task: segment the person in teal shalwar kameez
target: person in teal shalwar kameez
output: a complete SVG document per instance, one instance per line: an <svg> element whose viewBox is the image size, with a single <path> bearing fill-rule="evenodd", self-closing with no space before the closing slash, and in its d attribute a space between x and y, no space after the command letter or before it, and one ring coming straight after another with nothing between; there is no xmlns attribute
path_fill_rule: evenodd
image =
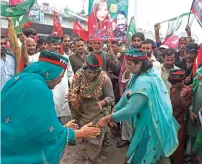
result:
<svg viewBox="0 0 202 164"><path fill-rule="evenodd" d="M12 78L6 83L1 92L1 106L2 104L1 113L1 160L2 164L42 164L46 163L53 164L57 164L62 156L66 146L66 144L73 142L77 138L83 138L94 137L100 133L99 129L94 127L90 127L91 124L85 125L79 130L72 130L70 123L63 126L60 123L57 117L54 107L53 95L51 91L61 80L67 67L67 59L59 54L52 52L45 51L40 53L39 61L32 64L24 69L23 71Z"/></svg>
<svg viewBox="0 0 202 164"><path fill-rule="evenodd" d="M177 134L180 127L173 116L172 111L172 107L169 96L168 91L163 81L157 74L153 68L151 63L145 53L136 49L128 51L125 56L126 62L126 66L129 71L133 73L133 75L130 80L127 88L124 94L119 102L115 107L115 112L111 115L104 117L98 122L98 126L102 127L109 122L113 121L116 122L120 122L130 120L132 129L131 130L131 142L128 151L126 155L126 163L135 164L151 164L159 163L163 158L168 157L175 151L178 146L178 141Z"/></svg>

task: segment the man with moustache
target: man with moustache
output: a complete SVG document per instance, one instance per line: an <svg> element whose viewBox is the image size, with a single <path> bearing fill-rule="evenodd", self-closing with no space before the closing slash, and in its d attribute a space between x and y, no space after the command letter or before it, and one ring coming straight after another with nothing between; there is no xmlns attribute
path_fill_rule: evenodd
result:
<svg viewBox="0 0 202 164"><path fill-rule="evenodd" d="M143 33L139 32L135 33L132 37L132 41L131 48L133 48L140 49L141 47L142 42L145 40L145 37Z"/></svg>
<svg viewBox="0 0 202 164"><path fill-rule="evenodd" d="M39 51L39 52L47 50L47 42L45 37L40 38L37 42Z"/></svg>
<svg viewBox="0 0 202 164"><path fill-rule="evenodd" d="M113 30L114 36L115 37L117 38L114 40L121 40L119 39L123 40L127 40L127 20L126 13L123 11L119 11L117 14L117 25L114 31Z"/></svg>
<svg viewBox="0 0 202 164"><path fill-rule="evenodd" d="M38 61L38 60L40 53L39 51L37 54L36 49L36 44L33 38L26 38L26 36L21 36L21 41L22 45L21 50L21 55L25 65L28 65L33 62Z"/></svg>
<svg viewBox="0 0 202 164"><path fill-rule="evenodd" d="M93 48L92 43L93 45L93 41L87 41L87 53L89 53L93 52Z"/></svg>
<svg viewBox="0 0 202 164"><path fill-rule="evenodd" d="M184 51L185 51L184 53L186 57L187 58L181 59L183 60L178 63L175 65L184 70L185 70L185 84L188 85L192 84L193 80L193 71L192 73L193 65L194 61L197 55L198 50L199 48L198 44L194 43L189 43L185 46Z"/></svg>
<svg viewBox="0 0 202 164"><path fill-rule="evenodd" d="M169 48L170 49L165 49L163 52L162 50L163 62L161 66L161 76L167 88L169 93L170 93L171 83L168 81L169 73L172 69L179 69L179 68L175 66L176 57L176 53L175 49Z"/></svg>
<svg viewBox="0 0 202 164"><path fill-rule="evenodd" d="M71 40L69 35L68 34L64 34L61 38L61 45L63 49L63 50L67 56L69 56L73 54L71 50L70 49Z"/></svg>
<svg viewBox="0 0 202 164"><path fill-rule="evenodd" d="M112 48L110 40L107 44L107 48L108 47L107 53L102 50L103 48L103 41L98 41L94 40L93 43L93 50L96 54L100 56L102 60L102 70L108 72L108 71L113 69L109 69L112 67L116 67L118 60L114 54Z"/></svg>
<svg viewBox="0 0 202 164"><path fill-rule="evenodd" d="M86 61L85 45L85 44L84 40L79 38L79 40L78 38L75 42L75 46L76 52L74 55L70 55L69 57L74 73L76 73L76 71L82 67L84 62Z"/></svg>
<svg viewBox="0 0 202 164"><path fill-rule="evenodd" d="M154 50L156 47L154 41L150 39L147 39L143 41L141 46L141 50L144 52L148 52L147 53L148 58L152 61L153 65L153 66L155 69L158 75L161 76L161 66L160 61L159 63L153 54Z"/></svg>

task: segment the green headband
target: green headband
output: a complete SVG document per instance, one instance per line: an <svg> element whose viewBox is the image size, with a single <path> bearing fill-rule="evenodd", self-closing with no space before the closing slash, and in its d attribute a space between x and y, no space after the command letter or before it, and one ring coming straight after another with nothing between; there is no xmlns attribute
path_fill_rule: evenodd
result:
<svg viewBox="0 0 202 164"><path fill-rule="evenodd" d="M61 41L61 39L57 38L53 38L47 42L52 43L60 43Z"/></svg>

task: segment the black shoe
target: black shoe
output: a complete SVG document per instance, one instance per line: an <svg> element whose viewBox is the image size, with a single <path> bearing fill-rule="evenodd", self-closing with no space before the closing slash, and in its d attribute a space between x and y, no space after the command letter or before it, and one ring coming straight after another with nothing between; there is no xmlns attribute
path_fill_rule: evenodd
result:
<svg viewBox="0 0 202 164"><path fill-rule="evenodd" d="M125 140L120 140L122 141L117 142L117 146L118 148L122 148L130 144L130 142Z"/></svg>
<svg viewBox="0 0 202 164"><path fill-rule="evenodd" d="M74 141L71 143L67 145L71 146L75 146L76 144L76 142Z"/></svg>

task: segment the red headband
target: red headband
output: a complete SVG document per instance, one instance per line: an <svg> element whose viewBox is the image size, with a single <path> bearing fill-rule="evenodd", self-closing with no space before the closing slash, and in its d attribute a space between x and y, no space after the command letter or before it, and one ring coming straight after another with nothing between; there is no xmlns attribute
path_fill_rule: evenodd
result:
<svg viewBox="0 0 202 164"><path fill-rule="evenodd" d="M39 57L39 61L43 61L57 65L63 68L64 69L68 68L67 67L67 65L58 61L51 59L43 57Z"/></svg>
<svg viewBox="0 0 202 164"><path fill-rule="evenodd" d="M87 65L94 67L101 67L98 65L90 64L88 61L86 61Z"/></svg>
<svg viewBox="0 0 202 164"><path fill-rule="evenodd" d="M184 76L180 78L178 78L170 76L169 75L169 79L179 81L177 80L182 80L186 77Z"/></svg>
<svg viewBox="0 0 202 164"><path fill-rule="evenodd" d="M125 59L128 60L143 60L148 58L147 55L143 56L136 56L138 57L128 56L126 54Z"/></svg>

